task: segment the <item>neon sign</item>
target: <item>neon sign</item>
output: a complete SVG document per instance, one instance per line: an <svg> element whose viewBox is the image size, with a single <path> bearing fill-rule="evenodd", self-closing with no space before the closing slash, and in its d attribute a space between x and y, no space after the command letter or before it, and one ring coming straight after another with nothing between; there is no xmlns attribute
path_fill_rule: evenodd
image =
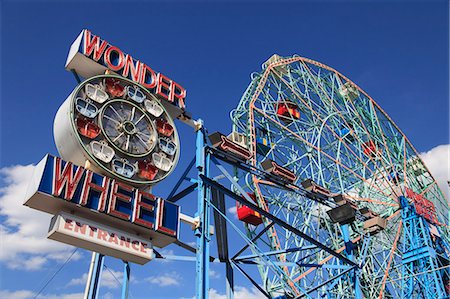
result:
<svg viewBox="0 0 450 299"><path fill-rule="evenodd" d="M407 197L413 200L415 209L416 209L417 214L421 215L430 222L435 224L438 225L442 225L437 219L435 206L432 202L421 195L416 193L410 189L406 187L405 189Z"/></svg>
<svg viewBox="0 0 450 299"><path fill-rule="evenodd" d="M57 214L61 212L74 213L86 219L97 221L101 224L116 227L133 234L138 233L141 238L146 237L152 240L152 244L159 247L163 247L173 242L178 238L180 211L180 206L124 183L96 173L48 154L36 167L33 181L28 191L26 205L38 210L53 214Z"/></svg>
<svg viewBox="0 0 450 299"><path fill-rule="evenodd" d="M185 106L186 91L182 86L166 76L155 71L143 62L135 59L130 55L125 53L119 48L108 43L108 42L93 34L89 30L84 29L72 45L66 63L66 69L75 71L82 76L86 78L101 74L108 69L122 76L140 84L162 99L169 102L179 108L184 110Z"/></svg>

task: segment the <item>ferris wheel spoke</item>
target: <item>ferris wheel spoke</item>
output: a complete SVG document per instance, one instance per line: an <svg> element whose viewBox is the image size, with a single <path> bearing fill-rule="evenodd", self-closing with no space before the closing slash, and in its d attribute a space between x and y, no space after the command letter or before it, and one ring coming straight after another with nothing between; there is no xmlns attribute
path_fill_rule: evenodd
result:
<svg viewBox="0 0 450 299"><path fill-rule="evenodd" d="M382 299L386 284L386 282L387 278L388 278L392 260L397 246L398 239L399 239L402 226L402 220L400 220L398 226L392 248L389 255L389 260L387 266L386 266L382 282L380 290L378 297L378 299Z"/></svg>
<svg viewBox="0 0 450 299"><path fill-rule="evenodd" d="M114 119L109 116L105 114L103 117L110 120L119 125L121 123L115 119Z"/></svg>
<svg viewBox="0 0 450 299"><path fill-rule="evenodd" d="M134 119L136 108L137 107L133 106L132 111L131 110L129 121L132 121Z"/></svg>
<svg viewBox="0 0 450 299"><path fill-rule="evenodd" d="M107 106L115 113L122 123L124 120L122 117L112 105Z"/></svg>
<svg viewBox="0 0 450 299"><path fill-rule="evenodd" d="M121 138L124 134L124 132L121 133L112 140L114 142L115 142Z"/></svg>

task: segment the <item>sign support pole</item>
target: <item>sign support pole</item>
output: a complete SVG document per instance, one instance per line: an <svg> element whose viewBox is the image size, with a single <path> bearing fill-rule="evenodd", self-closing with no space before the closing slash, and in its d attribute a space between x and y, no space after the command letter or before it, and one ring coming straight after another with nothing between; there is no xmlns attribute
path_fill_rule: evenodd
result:
<svg viewBox="0 0 450 299"><path fill-rule="evenodd" d="M128 299L129 289L130 271L130 267L128 262L123 260L124 264L123 282L122 285L122 299Z"/></svg>
<svg viewBox="0 0 450 299"><path fill-rule="evenodd" d="M84 299L97 299L98 295L100 279L103 268L104 259L104 255L94 252L93 251L90 266L87 282L85 290Z"/></svg>
<svg viewBox="0 0 450 299"><path fill-rule="evenodd" d="M196 136L196 167L198 171L198 206L197 211L199 219L199 224L195 231L195 236L197 237L196 270L196 299L208 299L209 283L209 244L210 240L209 229L209 188L202 180L201 176L209 176L209 155L205 151L205 130L203 126L203 121L199 119L198 123L199 125Z"/></svg>

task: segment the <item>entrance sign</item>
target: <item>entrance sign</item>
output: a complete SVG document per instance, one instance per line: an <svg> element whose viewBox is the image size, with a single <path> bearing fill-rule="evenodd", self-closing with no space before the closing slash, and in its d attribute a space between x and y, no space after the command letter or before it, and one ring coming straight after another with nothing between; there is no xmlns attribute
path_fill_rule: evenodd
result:
<svg viewBox="0 0 450 299"><path fill-rule="evenodd" d="M64 213L60 213L52 218L48 235L48 238L54 240L103 254L139 264L144 264L150 261L153 256L153 250L149 242L143 239L111 227L100 224L93 221L88 221L70 214Z"/></svg>
<svg viewBox="0 0 450 299"><path fill-rule="evenodd" d="M140 84L149 90L164 102L169 103L178 110L178 115L173 115L174 118L181 114L185 108L185 104L186 90L180 85L171 79L160 73L156 72L147 65L140 61L135 59L130 55L125 53L117 47L110 44L104 40L85 29L80 34L71 46L66 63L66 70L74 70L83 77L87 78L104 73L108 69L113 72ZM171 108L170 113L175 112Z"/></svg>
<svg viewBox="0 0 450 299"><path fill-rule="evenodd" d="M89 221L93 221L102 225L118 228L136 238L142 238L158 247L164 247L176 241L179 230L180 206L164 200L132 186L93 172L84 168L62 160L57 157L48 155L36 166L31 184L28 189L25 204L29 207L55 215L64 212L74 214Z"/></svg>

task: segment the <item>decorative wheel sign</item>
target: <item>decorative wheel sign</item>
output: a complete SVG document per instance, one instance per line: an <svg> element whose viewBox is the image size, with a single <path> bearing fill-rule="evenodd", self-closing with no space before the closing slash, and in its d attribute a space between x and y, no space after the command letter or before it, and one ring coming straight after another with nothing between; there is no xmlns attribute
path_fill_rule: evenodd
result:
<svg viewBox="0 0 450 299"><path fill-rule="evenodd" d="M68 160L80 165L84 165L86 161L90 161L90 168L98 172L127 182L137 186L145 186L154 184L169 175L176 165L179 155L179 138L172 119L157 98L146 89L137 83L122 77L110 75L103 75L90 78L79 85L66 100L57 112L54 125L55 143L63 159Z"/></svg>

